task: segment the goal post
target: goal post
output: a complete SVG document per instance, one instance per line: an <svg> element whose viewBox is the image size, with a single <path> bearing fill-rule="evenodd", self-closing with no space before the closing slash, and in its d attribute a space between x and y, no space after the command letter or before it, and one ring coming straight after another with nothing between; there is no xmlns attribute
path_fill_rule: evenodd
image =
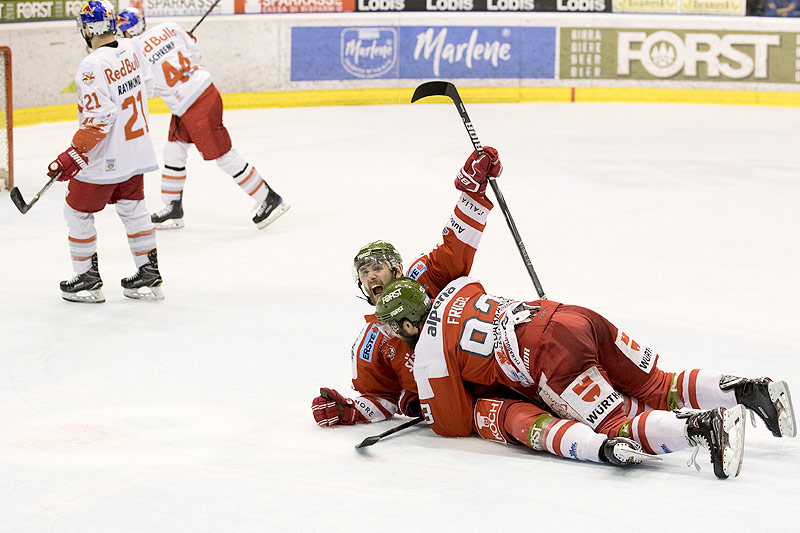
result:
<svg viewBox="0 0 800 533"><path fill-rule="evenodd" d="M13 173L13 114L12 91L12 70L11 49L6 46L0 46L0 188L10 189L14 186Z"/></svg>

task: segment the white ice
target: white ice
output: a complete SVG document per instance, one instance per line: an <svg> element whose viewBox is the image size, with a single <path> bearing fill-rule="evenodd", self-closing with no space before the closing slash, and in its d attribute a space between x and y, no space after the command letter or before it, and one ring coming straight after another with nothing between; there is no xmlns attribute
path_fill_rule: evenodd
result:
<svg viewBox="0 0 800 533"><path fill-rule="evenodd" d="M435 245L458 195L451 182L472 147L452 104L227 111L225 119L237 149L293 207L284 217L260 232L250 220L251 201L214 165L192 152L184 200L186 228L157 234L166 299L158 304L124 299L118 280L135 272L121 224L112 207L97 215L99 261L107 302L99 306L62 301L57 282L72 277L62 211L65 184L59 182L25 216L17 212L4 191L0 201L0 531L28 532L405 531L786 531L799 529L800 439L774 439L761 422L749 428L742 472L737 479L716 480L705 451L699 455L702 472L686 466L690 451L675 452L659 464L624 469L570 460L472 438L445 439L420 426L383 440L360 455L353 445L402 421L321 430L313 421L309 404L322 385L350 394L350 347L370 306L357 298L350 271L351 258L362 244L382 237L395 243L408 261ZM800 284L797 277L800 260L800 153L797 136L800 108L678 105L550 104L466 104L482 143L499 148L505 168L499 183L548 298L592 307L658 350L663 369L709 368L739 375L787 380L800 399ZM472 271L496 295L533 298L536 294L499 209L494 209ZM59 122L15 129L15 179L27 200L44 184L46 165L67 145L77 125ZM165 140L169 116L153 115L150 123L158 153ZM145 176L149 210L160 208L158 172Z"/></svg>

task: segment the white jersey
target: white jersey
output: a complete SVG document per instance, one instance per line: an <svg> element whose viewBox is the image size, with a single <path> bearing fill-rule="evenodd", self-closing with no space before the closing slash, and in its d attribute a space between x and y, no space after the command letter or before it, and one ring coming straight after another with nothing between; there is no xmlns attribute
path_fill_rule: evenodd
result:
<svg viewBox="0 0 800 533"><path fill-rule="evenodd" d="M95 130L106 136L85 154L89 160L88 166L76 175L75 179L86 183L105 184L120 183L135 175L159 169L149 132L149 121L148 96L154 84L152 73L138 47L130 41L120 40L116 47L103 46L93 51L80 62L75 79L78 92L78 106L80 129Z"/></svg>
<svg viewBox="0 0 800 533"><path fill-rule="evenodd" d="M189 34L174 22L165 22L156 26L135 38L141 47L146 59L152 67L156 82L155 92L157 96L161 97L173 115L181 116L213 82L212 75L200 65L201 58L199 48Z"/></svg>

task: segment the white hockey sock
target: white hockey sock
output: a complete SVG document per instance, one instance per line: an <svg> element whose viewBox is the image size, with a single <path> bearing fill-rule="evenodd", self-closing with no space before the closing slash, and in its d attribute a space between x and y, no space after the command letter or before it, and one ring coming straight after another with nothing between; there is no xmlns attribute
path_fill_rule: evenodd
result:
<svg viewBox="0 0 800 533"><path fill-rule="evenodd" d="M262 203L267 197L269 191L269 187L255 168L244 160L234 149L232 149L222 156L215 160L219 167L234 178L236 184L258 204Z"/></svg>
<svg viewBox="0 0 800 533"><path fill-rule="evenodd" d="M91 213L84 213L75 210L67 204L64 205L64 216L69 229L68 234L69 250L74 271L77 275L88 271L91 267L91 258L96 251L97 236L94 224L94 215Z"/></svg>
<svg viewBox="0 0 800 533"><path fill-rule="evenodd" d="M552 423L548 424L541 437L541 445L543 449L553 454L575 459L600 462L599 451L606 440L606 435L596 433L587 425L573 421L554 418Z"/></svg>
<svg viewBox="0 0 800 533"><path fill-rule="evenodd" d="M186 176L186 168L181 169L165 166L162 173L161 190L161 199L164 204L168 205L173 201L180 200L184 188Z"/></svg>
<svg viewBox="0 0 800 533"><path fill-rule="evenodd" d="M188 143L178 142L167 142L164 148L164 169L162 173L161 188L161 198L165 205L169 205L170 202L180 199L184 188L186 176L186 163L189 145Z"/></svg>
<svg viewBox="0 0 800 533"><path fill-rule="evenodd" d="M117 212L123 223L126 231L129 245L135 264L137 268L142 266L148 262L147 254L156 247L155 227L151 221L144 201L126 200L120 200L115 204Z"/></svg>
<svg viewBox="0 0 800 533"><path fill-rule="evenodd" d="M670 411L651 410L633 418L631 422L631 437L640 444L647 453L656 454L662 454L669 453L690 447L685 435L686 420L677 418L676 414Z"/></svg>
<svg viewBox="0 0 800 533"><path fill-rule="evenodd" d="M735 393L732 389L724 391L719 386L722 373L714 371L694 369L682 372L678 375L677 386L681 399L685 407L693 409L712 409L718 407L730 408L736 405Z"/></svg>

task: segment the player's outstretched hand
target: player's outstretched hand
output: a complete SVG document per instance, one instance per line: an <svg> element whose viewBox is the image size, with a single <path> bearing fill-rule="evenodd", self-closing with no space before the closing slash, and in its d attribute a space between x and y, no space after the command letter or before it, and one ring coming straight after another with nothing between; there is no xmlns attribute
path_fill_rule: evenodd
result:
<svg viewBox="0 0 800 533"><path fill-rule="evenodd" d="M399 412L403 415L410 417L416 417L421 416L421 408L418 394L405 389L403 389L400 397L398 403Z"/></svg>
<svg viewBox="0 0 800 533"><path fill-rule="evenodd" d="M64 181L69 180L88 165L88 158L71 146L63 152L49 165L47 175L52 178L55 177L59 181Z"/></svg>
<svg viewBox="0 0 800 533"><path fill-rule="evenodd" d="M502 171L502 165L497 150L487 145L480 154L475 151L469 156L464 165L459 171L455 180L455 187L461 191L481 194L485 194L487 179L499 177Z"/></svg>
<svg viewBox="0 0 800 533"><path fill-rule="evenodd" d="M315 420L320 427L329 427L337 425L352 425L355 423L356 411L353 400L344 397L335 390L327 388L320 388L320 395L312 401L312 410Z"/></svg>

